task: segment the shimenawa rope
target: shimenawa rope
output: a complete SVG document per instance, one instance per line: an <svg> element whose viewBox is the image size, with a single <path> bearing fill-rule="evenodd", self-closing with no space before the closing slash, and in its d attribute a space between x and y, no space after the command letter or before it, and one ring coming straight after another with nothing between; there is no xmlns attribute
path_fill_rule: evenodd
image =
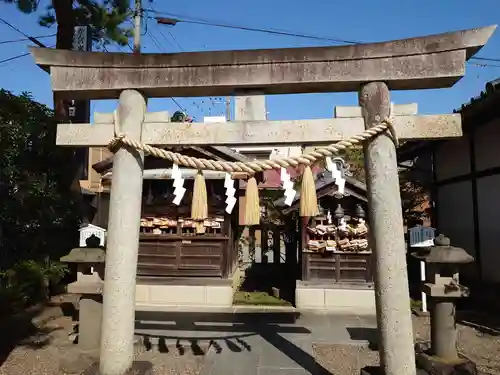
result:
<svg viewBox="0 0 500 375"><path fill-rule="evenodd" d="M245 162L236 162L212 160L187 156L182 154L155 147L127 138L127 136L117 131L118 121L118 114L115 110L114 115L115 136L107 146L112 152L116 152L121 146L125 145L144 152L153 156L171 161L176 164L200 170L208 170L228 172L246 172L252 174L266 170L300 166L301 165L309 166L318 160L343 152L352 147L381 134L388 130L395 144L398 145L398 141L392 121L388 118L359 134L325 147L321 147L309 152L298 156L269 160L257 160Z"/></svg>

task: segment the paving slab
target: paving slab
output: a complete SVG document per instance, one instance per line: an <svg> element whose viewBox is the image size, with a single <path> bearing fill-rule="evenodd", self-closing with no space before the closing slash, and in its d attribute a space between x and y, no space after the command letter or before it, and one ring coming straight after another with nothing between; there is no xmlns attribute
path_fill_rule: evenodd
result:
<svg viewBox="0 0 500 375"><path fill-rule="evenodd" d="M364 345L376 340L376 317L331 314L325 313L298 313L292 310L244 309L233 309L233 311L184 312L179 314L178 312L143 314L137 322L136 334L152 338L157 337L167 341L177 340L182 343L209 342L210 346L201 375L255 375L316 374L321 373L321 366L316 363L313 352L313 343Z"/></svg>

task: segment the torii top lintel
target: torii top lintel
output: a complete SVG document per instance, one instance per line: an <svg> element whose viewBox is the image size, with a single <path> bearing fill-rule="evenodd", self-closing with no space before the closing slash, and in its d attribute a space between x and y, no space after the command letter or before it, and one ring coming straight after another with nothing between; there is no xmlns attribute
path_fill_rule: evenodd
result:
<svg viewBox="0 0 500 375"><path fill-rule="evenodd" d="M123 89L138 89L149 97L188 96L212 96L233 95L250 90L257 90L261 93L272 94L357 91L362 83L373 81L386 81L390 89L399 90L450 87L465 74L465 61L472 56L488 41L497 26L479 28L415 38L368 44L328 47L246 50L136 55L121 53L80 52L32 47L31 52L37 64L42 67L50 67L53 91L72 99L117 99Z"/></svg>

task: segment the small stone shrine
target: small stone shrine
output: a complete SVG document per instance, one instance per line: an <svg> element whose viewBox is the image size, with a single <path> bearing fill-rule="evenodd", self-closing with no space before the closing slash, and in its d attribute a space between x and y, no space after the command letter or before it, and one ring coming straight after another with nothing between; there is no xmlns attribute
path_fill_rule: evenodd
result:
<svg viewBox="0 0 500 375"><path fill-rule="evenodd" d="M82 350L89 351L98 351L100 343L102 312L102 297L104 282L104 273L105 253L103 249L96 247L99 243L100 239L94 236L87 238L87 245L95 245L91 247L73 248L69 254L60 258L61 262L77 265L77 280L67 286L68 293L80 294L79 307L78 345Z"/></svg>

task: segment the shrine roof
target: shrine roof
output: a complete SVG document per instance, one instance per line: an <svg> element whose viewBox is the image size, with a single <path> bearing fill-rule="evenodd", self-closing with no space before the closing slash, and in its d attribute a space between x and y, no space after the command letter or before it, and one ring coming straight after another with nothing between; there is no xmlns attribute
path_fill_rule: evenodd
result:
<svg viewBox="0 0 500 375"><path fill-rule="evenodd" d="M233 161L246 162L251 160L244 155L240 154L228 147L220 146L209 146L199 147L194 146L190 147L184 147L203 154L204 156L212 159L217 159L227 161ZM92 168L97 172L101 174L111 169L113 165L113 156L107 158L92 165Z"/></svg>
<svg viewBox="0 0 500 375"><path fill-rule="evenodd" d="M366 186L364 183L353 177L345 176L346 183L345 184L345 190L344 194L340 194L335 184L335 180L329 172L321 172L316 174L316 180L315 182L317 198L319 199L325 196L338 194L339 196L352 196L364 202L367 202L366 191ZM300 201L300 192L297 193L291 206L287 207L284 202L284 197L277 200L273 203L276 207L283 208L283 213L287 214L297 209Z"/></svg>

